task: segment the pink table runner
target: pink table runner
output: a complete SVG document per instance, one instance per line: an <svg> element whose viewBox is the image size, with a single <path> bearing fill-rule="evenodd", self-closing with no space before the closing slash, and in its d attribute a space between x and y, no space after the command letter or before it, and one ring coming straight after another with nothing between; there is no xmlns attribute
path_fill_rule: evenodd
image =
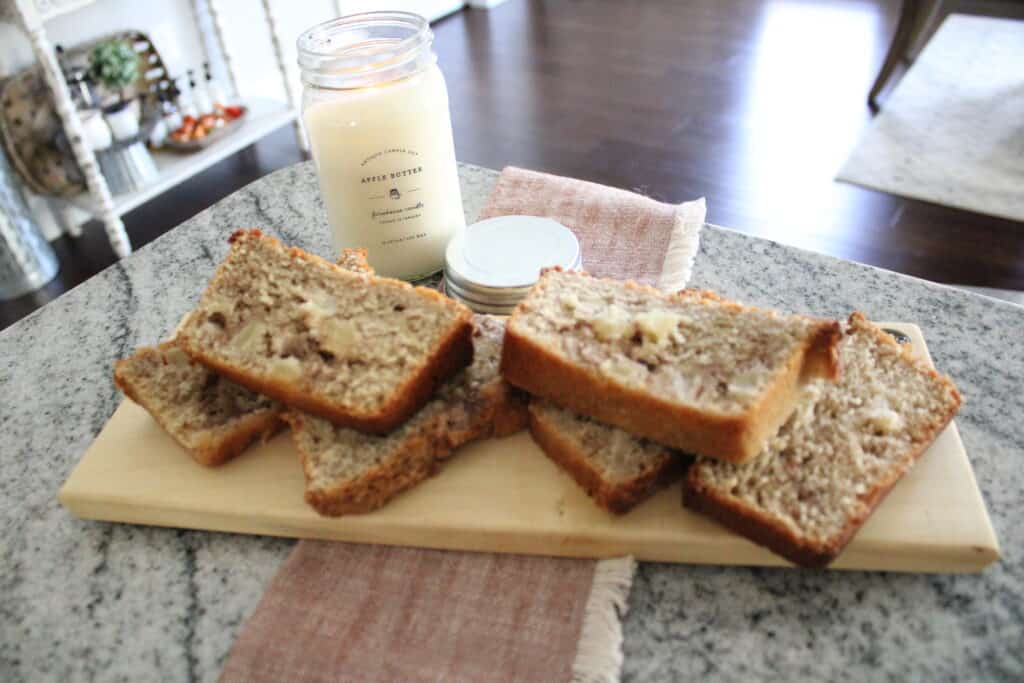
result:
<svg viewBox="0 0 1024 683"><path fill-rule="evenodd" d="M622 661L620 616L624 611L635 565L630 557L597 561L347 544L302 540L282 566L239 635L222 674L222 681L617 681ZM600 185L509 167L502 174L480 219L511 213L548 216L573 229L581 243L584 266L592 274L640 281L671 290L686 286L705 213L703 200L675 206Z"/></svg>

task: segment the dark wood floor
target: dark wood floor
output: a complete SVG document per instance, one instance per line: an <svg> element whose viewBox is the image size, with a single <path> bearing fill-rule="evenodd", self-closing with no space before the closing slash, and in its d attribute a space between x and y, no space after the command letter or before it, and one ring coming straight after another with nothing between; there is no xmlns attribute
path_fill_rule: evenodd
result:
<svg viewBox="0 0 1024 683"><path fill-rule="evenodd" d="M833 182L833 177L871 118L864 99L891 38L899 3L893 0L645 0L641 2L512 0L493 10L466 10L435 24L435 45L448 82L459 159L496 168L512 164L639 190L662 200L679 201L706 195L709 221L782 242L939 281L1024 290L1024 225ZM253 179L301 158L289 129L284 129L125 217L135 247L140 246ZM77 241L59 240L62 278L35 296L0 306L0 329L114 261L99 228ZM1024 3L945 2L944 10L1024 17Z"/></svg>
<svg viewBox="0 0 1024 683"><path fill-rule="evenodd" d="M454 124L461 159L496 167L515 164L644 191L657 198L676 201L707 195L709 221L802 247L943 282L1024 289L1024 231L1021 224L879 193L832 180L871 117L864 101L893 32L899 2L795 0L776 1L712 0L621 2L527 2L514 0L490 12L467 12L436 27L438 49L452 95ZM945 2L946 12L970 8L1024 16L1022 4Z"/></svg>

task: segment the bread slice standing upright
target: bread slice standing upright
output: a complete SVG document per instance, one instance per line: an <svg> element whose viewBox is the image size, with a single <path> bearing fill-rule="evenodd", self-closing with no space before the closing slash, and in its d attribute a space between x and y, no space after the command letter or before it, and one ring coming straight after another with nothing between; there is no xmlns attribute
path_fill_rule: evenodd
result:
<svg viewBox="0 0 1024 683"><path fill-rule="evenodd" d="M545 270L537 284L515 310L508 323L501 370L508 382L557 404L635 434L684 451L739 463L754 457L793 411L800 385L811 376L835 377L839 371L834 349L839 337L838 323L753 308L727 301L707 292L691 291L669 294L634 283L603 279L555 268Z"/></svg>
<svg viewBox="0 0 1024 683"><path fill-rule="evenodd" d="M805 389L796 412L757 458L743 466L701 458L690 469L684 482L685 505L710 515L737 532L802 566L825 566L838 555L884 497L921 456L956 413L962 399L952 382L912 356L909 348L902 348L887 334L857 313L851 316L840 346L844 369L840 382L814 382Z"/></svg>
<svg viewBox="0 0 1024 683"><path fill-rule="evenodd" d="M290 406L366 432L384 434L395 428L425 404L438 386L472 359L470 310L434 291L394 280L352 273L297 248L288 248L257 230L238 231L231 237L232 248L179 333L177 342L185 351L220 374Z"/></svg>

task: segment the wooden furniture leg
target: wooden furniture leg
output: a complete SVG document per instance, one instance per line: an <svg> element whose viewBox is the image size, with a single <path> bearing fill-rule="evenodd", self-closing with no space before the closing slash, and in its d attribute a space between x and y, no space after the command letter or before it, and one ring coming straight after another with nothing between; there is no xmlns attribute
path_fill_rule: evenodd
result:
<svg viewBox="0 0 1024 683"><path fill-rule="evenodd" d="M935 20L938 16L942 6L941 0L925 0L924 4L925 6L918 14L911 43L904 57L905 63L909 65L914 62L924 47L929 27L933 25Z"/></svg>
<svg viewBox="0 0 1024 683"><path fill-rule="evenodd" d="M33 51L42 68L45 81L53 96L56 110L77 162L83 173L88 189L95 202L97 216L103 223L112 248L118 257L126 257L132 250L124 225L115 209L111 193L92 150L86 143L80 119L41 19L31 0L15 0L20 21L30 40Z"/></svg>
<svg viewBox="0 0 1024 683"><path fill-rule="evenodd" d="M922 12L923 0L903 0L903 4L900 9L899 18L893 38L879 74L867 95L867 104L872 112L879 112L878 97L889 79L913 42L913 32L918 22L918 15Z"/></svg>
<svg viewBox="0 0 1024 683"><path fill-rule="evenodd" d="M223 22L223 13L218 0L208 0L207 5L219 49L226 68L228 82L229 96L239 96L239 92L232 57L229 51L225 37Z"/></svg>
<svg viewBox="0 0 1024 683"><path fill-rule="evenodd" d="M291 80L289 77L284 53L278 30L278 21L270 0L262 0L266 19L271 35L273 47L277 64L281 77L288 103L294 109L298 108L298 99L293 91ZM309 153L309 148L306 136L302 128L301 117L297 115L293 123L298 144L303 153Z"/></svg>

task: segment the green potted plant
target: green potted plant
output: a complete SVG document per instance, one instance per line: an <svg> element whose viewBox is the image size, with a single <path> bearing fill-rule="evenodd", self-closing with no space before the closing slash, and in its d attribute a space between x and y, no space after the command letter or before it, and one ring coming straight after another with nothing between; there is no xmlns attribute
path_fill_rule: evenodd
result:
<svg viewBox="0 0 1024 683"><path fill-rule="evenodd" d="M139 134L139 118L126 99L126 89L137 81L139 73L139 57L127 41L114 39L104 42L93 48L89 55L89 71L94 81L102 85L106 90L115 94L117 99L114 104L104 109L105 117L116 139L122 141L132 139Z"/></svg>
<svg viewBox="0 0 1024 683"><path fill-rule="evenodd" d="M89 70L95 81L101 84L118 95L118 104L125 101L125 89L138 79L139 69L139 57L129 44L123 40L111 40L102 43L93 48L89 56Z"/></svg>

